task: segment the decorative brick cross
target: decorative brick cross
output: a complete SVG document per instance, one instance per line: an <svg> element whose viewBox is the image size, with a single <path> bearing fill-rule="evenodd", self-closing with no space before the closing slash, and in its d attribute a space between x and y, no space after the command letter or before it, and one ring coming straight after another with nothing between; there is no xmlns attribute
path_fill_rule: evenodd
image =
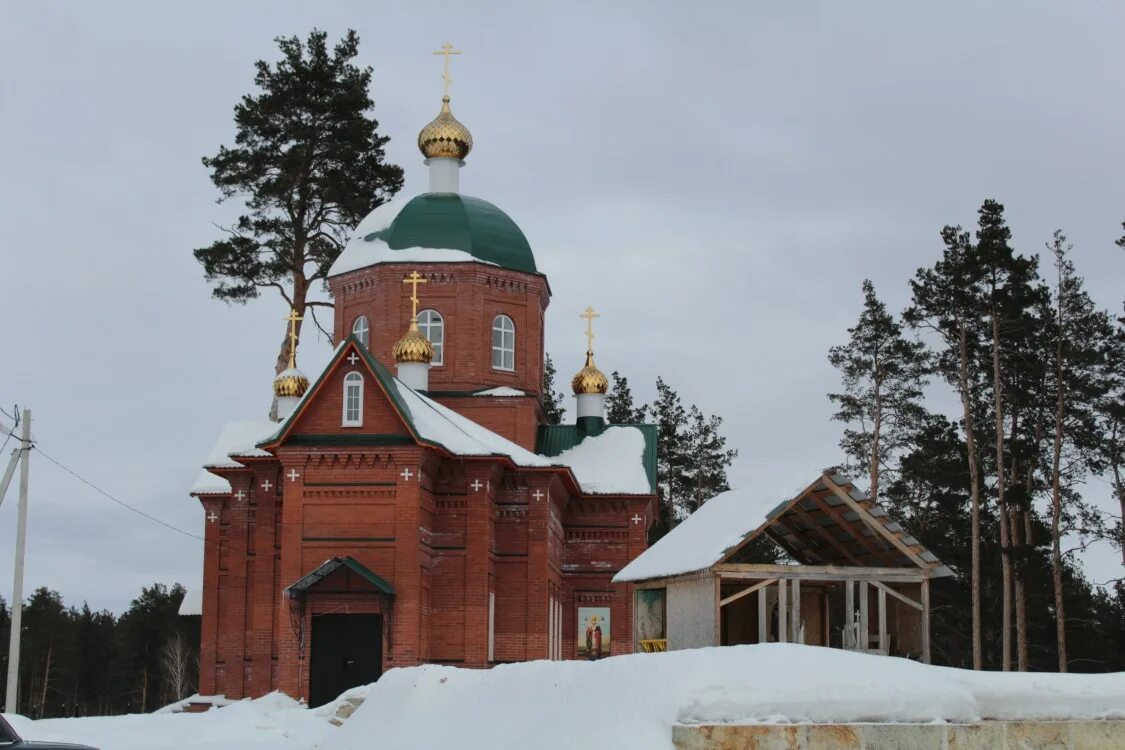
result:
<svg viewBox="0 0 1125 750"><path fill-rule="evenodd" d="M404 481L409 481L412 476L415 474L407 467L402 471L400 475Z"/></svg>
<svg viewBox="0 0 1125 750"><path fill-rule="evenodd" d="M359 358L353 350L347 359L351 365L355 365L359 360Z"/></svg>
<svg viewBox="0 0 1125 750"><path fill-rule="evenodd" d="M633 514L635 515L630 519L634 524L638 524L642 522L643 520L644 519L637 514Z"/></svg>
<svg viewBox="0 0 1125 750"><path fill-rule="evenodd" d="M538 488L532 495L536 501L540 501L544 497L544 493Z"/></svg>
<svg viewBox="0 0 1125 750"><path fill-rule="evenodd" d="M246 493L243 489L239 489L237 493L236 492L234 496L239 502L243 501L246 497Z"/></svg>
<svg viewBox="0 0 1125 750"><path fill-rule="evenodd" d="M268 479L262 482L261 486L264 491L269 492L273 485Z"/></svg>
<svg viewBox="0 0 1125 750"><path fill-rule="evenodd" d="M294 482L301 476L295 469L291 469L287 475L290 480Z"/></svg>
<svg viewBox="0 0 1125 750"><path fill-rule="evenodd" d="M482 486L485 486L478 480L480 479L475 479L470 485L474 491L479 491Z"/></svg>
<svg viewBox="0 0 1125 750"><path fill-rule="evenodd" d="M214 523L220 517L212 510L208 516L207 515L207 520L212 523Z"/></svg>

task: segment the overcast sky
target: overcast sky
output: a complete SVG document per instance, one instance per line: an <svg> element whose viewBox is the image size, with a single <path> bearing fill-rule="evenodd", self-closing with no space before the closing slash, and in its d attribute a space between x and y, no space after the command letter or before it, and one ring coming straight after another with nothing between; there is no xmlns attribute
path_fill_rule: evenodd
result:
<svg viewBox="0 0 1125 750"><path fill-rule="evenodd" d="M1118 309L1125 290L1125 255L1114 247L1124 218L1125 5L1110 2L904 3L510 3L342 2L54 3L11 0L0 4L0 240L5 324L0 332L0 405L30 405L40 448L112 494L193 533L202 533L203 511L186 492L224 421L264 414L285 308L275 296L238 308L213 300L191 251L219 236L212 223L229 217L199 160L233 141L232 107L252 86L254 60L277 58L273 37L323 28L335 39L350 26L361 36L360 61L374 68L374 100L389 159L406 169L405 195L424 191L427 177L414 139L440 107L440 59L429 54L448 38L465 52L453 61L453 110L474 134L475 147L461 176L462 191L495 202L521 224L553 289L547 344L564 378L583 363L582 307L599 309L599 365L622 371L646 399L658 374L706 411L723 415L731 445L740 450L732 482L782 498L840 457L826 393L839 384L825 357L859 312L861 280L869 276L893 311L907 304L909 276L940 253L939 228L948 223L972 224L983 197L1004 202L1018 250L1034 254L1059 226L1075 244L1074 260L1101 305ZM72 603L122 610L146 583L201 580L201 543L122 510L34 454L26 590L49 585ZM10 599L16 485L0 509L0 593ZM1107 546L1086 556L1095 579L1120 575L1119 558ZM300 361L310 374L327 359L328 344L306 335ZM1095 479L1090 492L1107 500L1109 487Z"/></svg>

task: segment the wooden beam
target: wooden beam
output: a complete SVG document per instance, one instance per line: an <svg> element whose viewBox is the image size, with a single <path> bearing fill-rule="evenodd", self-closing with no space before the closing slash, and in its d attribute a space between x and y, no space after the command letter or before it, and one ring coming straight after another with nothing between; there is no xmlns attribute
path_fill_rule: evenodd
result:
<svg viewBox="0 0 1125 750"><path fill-rule="evenodd" d="M822 608L823 623L822 634L822 645L828 648L831 644L830 639L831 626L830 613L830 595L826 590L822 595L822 600L821 604Z"/></svg>
<svg viewBox="0 0 1125 750"><path fill-rule="evenodd" d="M787 642L787 627L788 623L787 612L787 581L783 578L778 580L778 642Z"/></svg>
<svg viewBox="0 0 1125 750"><path fill-rule="evenodd" d="M859 515L861 519L875 531L892 543L896 548L924 570L928 570L931 566L923 560L912 550L893 532L888 529L870 514L867 509L858 504L853 498L826 475L824 475L825 479L833 493L842 500L850 508Z"/></svg>
<svg viewBox="0 0 1125 750"><path fill-rule="evenodd" d="M873 558L886 564L890 564L891 560L884 551L880 549L869 540L861 533L855 534L849 522L844 518L840 510L830 505L825 498L815 494L811 497L818 507L835 521L838 527L846 532L862 546ZM857 519L862 527L862 520Z"/></svg>
<svg viewBox="0 0 1125 750"><path fill-rule="evenodd" d="M866 580L861 580L859 584L860 608L860 648L865 651L869 650L870 646L869 609L869 582Z"/></svg>
<svg viewBox="0 0 1125 750"><path fill-rule="evenodd" d="M803 639L801 636L801 620L800 595L801 583L799 578L793 581L791 590L792 610L792 636L791 640L795 643L803 643Z"/></svg>
<svg viewBox="0 0 1125 750"><path fill-rule="evenodd" d="M759 643L768 643L768 630L767 593L767 587L763 587L758 590L758 627Z"/></svg>
<svg viewBox="0 0 1125 750"><path fill-rule="evenodd" d="M925 579L921 585L922 611L922 654L923 662L928 664L931 663L930 624L930 601L929 580Z"/></svg>
<svg viewBox="0 0 1125 750"><path fill-rule="evenodd" d="M887 631L887 606L886 589L883 587L878 587L878 626L879 648L883 654L889 654Z"/></svg>
<svg viewBox="0 0 1125 750"><path fill-rule="evenodd" d="M843 643L844 649L854 649L852 624L854 623L854 580L848 578L845 583L845 617Z"/></svg>
<svg viewBox="0 0 1125 750"><path fill-rule="evenodd" d="M793 556L799 560L808 560L810 556L808 552L816 553L817 549L809 545L800 532L800 529L796 528L779 515L771 523L788 531L789 535L777 535L772 538L788 539L790 537L804 544L805 549L800 550L791 544L782 544L792 551ZM820 554L815 556L824 558Z"/></svg>
<svg viewBox="0 0 1125 750"><path fill-rule="evenodd" d="M872 581L872 585L876 586L881 591L894 597L906 604L921 611L923 607L922 603L913 600L901 593L893 589L878 581Z"/></svg>
<svg viewBox="0 0 1125 750"><path fill-rule="evenodd" d="M767 519L756 529L745 537L722 557L719 562L723 563L738 553L740 549L764 533L771 524L771 520ZM789 506L800 500L814 489L816 485L823 480L819 477L799 493L791 500L787 504L777 515L778 518L787 510Z"/></svg>
<svg viewBox="0 0 1125 750"><path fill-rule="evenodd" d="M864 564L833 535L819 523L806 511L797 503L790 509L808 524L835 549L843 556L856 565Z"/></svg>
<svg viewBox="0 0 1125 750"><path fill-rule="evenodd" d="M722 607L743 597L753 593L775 582L778 579L768 579L752 585L732 595L720 600L719 605Z"/></svg>
<svg viewBox="0 0 1125 750"><path fill-rule="evenodd" d="M849 579L862 579L901 582L920 582L926 577L925 572L912 567L900 568L802 565L742 564L728 564L715 565L712 570L726 580L748 580L774 578L831 581L841 581Z"/></svg>

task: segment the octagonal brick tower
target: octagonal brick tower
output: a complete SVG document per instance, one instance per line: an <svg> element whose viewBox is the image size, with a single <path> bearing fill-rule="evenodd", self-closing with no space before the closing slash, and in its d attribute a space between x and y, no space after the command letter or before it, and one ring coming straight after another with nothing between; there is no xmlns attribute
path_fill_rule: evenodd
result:
<svg viewBox="0 0 1125 750"><path fill-rule="evenodd" d="M419 145L430 171L430 191L405 201L395 200L375 210L360 225L329 273L328 285L335 302L334 336L338 342L354 332L381 362L392 363L392 348L409 324L411 287L402 281L415 270L426 280L418 289L421 329L436 349L429 375L429 396L530 450L534 450L537 430L544 418L540 399L544 354L544 320L551 293L546 277L538 272L531 246L517 224L495 204L459 193L458 174L473 143L470 133L453 115L445 96L440 114L419 134Z"/></svg>

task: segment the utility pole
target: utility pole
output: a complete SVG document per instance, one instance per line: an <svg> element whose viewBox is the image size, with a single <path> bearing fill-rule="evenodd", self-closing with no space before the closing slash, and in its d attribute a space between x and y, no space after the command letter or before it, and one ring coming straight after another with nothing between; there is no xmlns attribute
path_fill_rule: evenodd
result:
<svg viewBox="0 0 1125 750"><path fill-rule="evenodd" d="M31 447L31 434L30 430L31 414L30 409L25 409L22 416L20 478L17 530L11 624L5 706L5 713L18 713L18 686L23 597L23 574L27 520L29 459Z"/></svg>

